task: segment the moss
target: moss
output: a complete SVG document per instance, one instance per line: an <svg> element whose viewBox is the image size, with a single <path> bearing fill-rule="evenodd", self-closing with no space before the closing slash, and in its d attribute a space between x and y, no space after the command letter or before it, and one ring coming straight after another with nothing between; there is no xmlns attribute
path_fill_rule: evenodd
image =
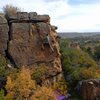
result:
<svg viewBox="0 0 100 100"><path fill-rule="evenodd" d="M0 76L2 76L5 72L5 70L7 66L7 62L4 56L0 55Z"/></svg>

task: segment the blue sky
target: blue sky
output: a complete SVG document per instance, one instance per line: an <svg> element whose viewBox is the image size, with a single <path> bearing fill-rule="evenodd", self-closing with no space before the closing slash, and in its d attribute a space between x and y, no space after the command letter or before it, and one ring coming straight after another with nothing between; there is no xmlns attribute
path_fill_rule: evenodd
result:
<svg viewBox="0 0 100 100"><path fill-rule="evenodd" d="M72 5L73 5L86 4L91 4L100 2L100 0L68 0L68 3Z"/></svg>
<svg viewBox="0 0 100 100"><path fill-rule="evenodd" d="M38 13L39 14L49 14L51 18L51 24L58 26L58 32L93 32L91 31L95 32L96 30L96 32L100 31L100 0L0 0L0 11L2 11L3 6L5 6L7 4L11 4L20 8L21 8L22 11L27 11L29 12L34 11Z"/></svg>

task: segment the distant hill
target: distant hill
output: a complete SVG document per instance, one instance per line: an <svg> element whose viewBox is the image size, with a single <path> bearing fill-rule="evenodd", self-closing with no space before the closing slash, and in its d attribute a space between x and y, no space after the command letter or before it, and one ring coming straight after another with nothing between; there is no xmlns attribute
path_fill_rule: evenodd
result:
<svg viewBox="0 0 100 100"><path fill-rule="evenodd" d="M86 37L96 35L100 35L100 32L92 32L82 33L70 32L61 32L63 33L59 32L58 35L62 38L69 38L82 37Z"/></svg>

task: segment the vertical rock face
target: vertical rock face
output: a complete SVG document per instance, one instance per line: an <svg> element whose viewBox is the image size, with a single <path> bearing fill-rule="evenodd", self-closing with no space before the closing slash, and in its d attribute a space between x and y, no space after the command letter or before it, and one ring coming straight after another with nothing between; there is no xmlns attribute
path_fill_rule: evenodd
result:
<svg viewBox="0 0 100 100"><path fill-rule="evenodd" d="M86 80L82 81L79 87L81 88L79 88L80 90L81 95L83 98L83 100L100 100L100 79L93 79L89 80Z"/></svg>
<svg viewBox="0 0 100 100"><path fill-rule="evenodd" d="M18 17L9 16L9 30L10 28L9 34L10 32L9 38L10 38L8 46L8 54L11 59L15 65L15 66L19 67L24 65L27 66L34 66L34 65L38 66L42 64L45 66L49 67L50 71L49 69L50 76L53 76L62 71L60 57L59 48L60 50L59 46L57 34L55 30L57 29L57 27L51 26L50 23L50 17L47 15L37 15L37 13L33 12L33 13L19 12L16 16ZM15 19L12 19L13 18Z"/></svg>
<svg viewBox="0 0 100 100"><path fill-rule="evenodd" d="M39 15L35 12L28 13L26 12L18 12L18 13L13 15L9 15L8 17L9 18L6 20L3 15L0 15L0 54L5 54L9 60L14 66L19 67L26 66L34 68L37 67L46 67L48 70L48 74L44 77L48 80L47 78L50 77L50 81L51 79L53 80L57 80L59 76L63 76L60 74L62 72L60 56L58 38L56 31L57 27L53 26L50 25L50 17L47 15ZM8 21L8 25L7 23L7 20L9 20ZM43 82L44 84L46 83L44 82ZM60 78L62 77L59 77Z"/></svg>
<svg viewBox="0 0 100 100"><path fill-rule="evenodd" d="M5 54L5 50L7 50L7 46L8 36L8 26L7 21L2 14L1 16L0 14L0 54L4 54L3 55Z"/></svg>

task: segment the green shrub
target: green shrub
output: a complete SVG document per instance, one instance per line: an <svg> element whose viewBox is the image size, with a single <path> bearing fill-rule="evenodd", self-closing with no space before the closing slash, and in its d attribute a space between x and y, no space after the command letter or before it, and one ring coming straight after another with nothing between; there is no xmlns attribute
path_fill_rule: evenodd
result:
<svg viewBox="0 0 100 100"><path fill-rule="evenodd" d="M32 79L36 80L37 82L43 79L45 79L45 75L46 77L49 73L48 72L48 67L46 66L42 66L38 67L34 67L32 70Z"/></svg>
<svg viewBox="0 0 100 100"><path fill-rule="evenodd" d="M97 65L95 61L89 56L90 55L81 50L74 48L69 47L68 42L66 46L66 41L65 39L65 43L63 39L63 41L61 45L62 62L63 70L66 78L69 82L69 85L73 87L77 85L78 81L80 81L84 79L95 78L97 78L98 74L97 76L96 69Z"/></svg>
<svg viewBox="0 0 100 100"><path fill-rule="evenodd" d="M64 78L61 78L59 81L55 82L53 86L51 87L55 90L53 91L57 91L55 92L59 95L66 95L68 91L67 83Z"/></svg>
<svg viewBox="0 0 100 100"><path fill-rule="evenodd" d="M1 89L0 92L0 100L4 100L4 90Z"/></svg>
<svg viewBox="0 0 100 100"><path fill-rule="evenodd" d="M0 75L1 77L4 73L5 75L5 71L7 64L7 60L6 62L5 56L4 58L1 54L0 56Z"/></svg>

